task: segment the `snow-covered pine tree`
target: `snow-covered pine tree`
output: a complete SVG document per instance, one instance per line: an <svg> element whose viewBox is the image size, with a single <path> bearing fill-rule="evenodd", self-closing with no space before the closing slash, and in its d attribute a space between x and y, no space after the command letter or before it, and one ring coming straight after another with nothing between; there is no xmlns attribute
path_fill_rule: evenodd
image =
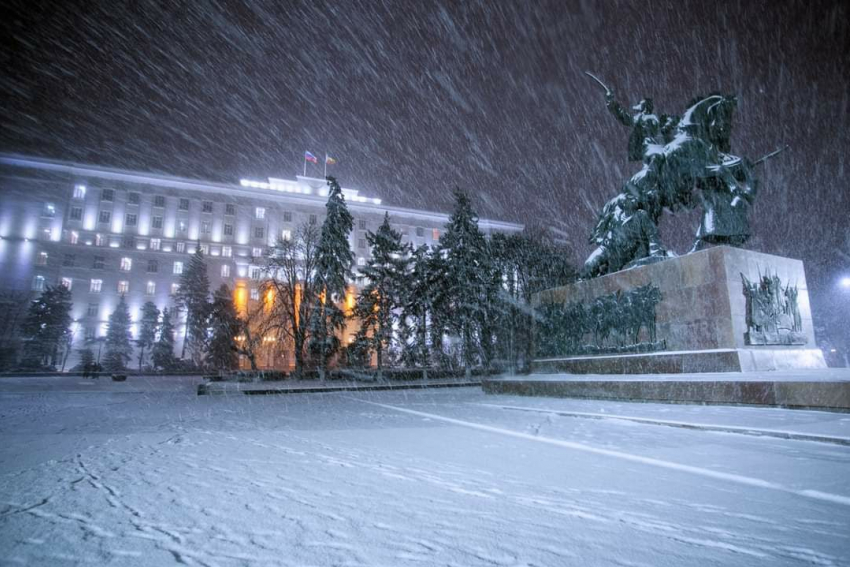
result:
<svg viewBox="0 0 850 567"><path fill-rule="evenodd" d="M154 345L159 324L160 311L153 302L147 301L142 305L138 337L135 344L139 347L139 354L138 358L139 366L139 371L142 371L147 353Z"/></svg>
<svg viewBox="0 0 850 567"><path fill-rule="evenodd" d="M487 242L478 228L478 218L472 207L469 197L457 189L455 193L455 208L446 227L446 231L440 239L439 249L444 261L444 284L437 302L450 327L461 339L462 361L466 375L469 376L481 346L479 342L488 307L488 299L492 285L492 270Z"/></svg>
<svg viewBox="0 0 850 567"><path fill-rule="evenodd" d="M132 355L133 348L131 342L129 310L122 294L118 305L110 316L106 336L104 360L103 364L106 371L117 372L124 370Z"/></svg>
<svg viewBox="0 0 850 567"><path fill-rule="evenodd" d="M174 335L175 330L171 318L171 313L168 308L164 308L162 312L162 317L159 332L159 336L152 349L152 362L155 367L161 370L170 370L175 366L174 346L175 342Z"/></svg>
<svg viewBox="0 0 850 567"><path fill-rule="evenodd" d="M327 180L329 188L328 200L326 206L326 217L322 226L316 259L317 295L315 306L311 315L309 349L313 355L321 376L324 377L328 362L338 349L340 342L337 334L344 328L346 315L343 309L347 282L352 276L353 255L349 242L349 236L353 228L353 218L347 207L340 187L335 178L328 176Z"/></svg>
<svg viewBox="0 0 850 567"><path fill-rule="evenodd" d="M67 343L70 332L71 319L70 312L72 306L71 293L67 288L61 285L47 286L40 296L30 304L26 317L21 327L21 331L26 338L23 365L29 367L35 367L56 366L59 362L59 346Z"/></svg>
<svg viewBox="0 0 850 567"><path fill-rule="evenodd" d="M367 232L366 236L371 248L371 256L364 267L360 268L360 273L367 278L367 283L359 293L354 313L361 322L360 334L365 338L370 349L375 351L378 374L380 379L383 366L385 352L391 345L394 321L398 320L402 303L404 281L407 275L409 247L403 244L401 234L391 228L388 212L376 232Z"/></svg>
<svg viewBox="0 0 850 567"><path fill-rule="evenodd" d="M407 276L402 280L401 293L401 299L402 307L400 321L401 360L404 365L410 367L428 367L430 357L428 339L428 321L432 308L432 291L428 275L430 255L428 246L424 244L412 250L408 258Z"/></svg>
<svg viewBox="0 0 850 567"><path fill-rule="evenodd" d="M226 284L222 284L214 294L209 314L208 325L211 330L211 334L206 345L207 363L217 370L231 370L237 367L238 363L235 340L240 330L240 324L230 288Z"/></svg>
<svg viewBox="0 0 850 567"><path fill-rule="evenodd" d="M185 313L186 319L186 325L181 354L181 358L185 358L187 349L196 367L201 365L206 332L206 323L209 305L210 287L206 263L199 244L181 275L178 290L174 297L176 307Z"/></svg>

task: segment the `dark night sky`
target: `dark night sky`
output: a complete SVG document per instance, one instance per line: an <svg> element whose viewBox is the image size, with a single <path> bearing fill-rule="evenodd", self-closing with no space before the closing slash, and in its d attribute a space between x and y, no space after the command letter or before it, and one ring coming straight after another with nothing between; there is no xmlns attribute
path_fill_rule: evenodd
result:
<svg viewBox="0 0 850 567"><path fill-rule="evenodd" d="M496 1L230 2L224 1L46 3L29 0L7 2L3 22L1 150L224 181L300 174L302 151L329 152L340 161L333 171L345 185L382 197L391 204L448 210L451 188L461 185L475 197L481 215L551 225L575 244L577 260L589 251L584 241L600 207L638 167L625 161L626 131L605 110L602 92L581 73L591 69L613 86L624 103L652 95L658 111L678 114L694 95L716 90L739 94L732 152L754 158L787 143L793 148L761 170L762 187L754 212L752 249L803 258L823 305L833 296L836 275L850 271L850 162L850 4L843 2L686 2ZM697 218L681 216L661 223L666 240L681 252L689 245Z"/></svg>

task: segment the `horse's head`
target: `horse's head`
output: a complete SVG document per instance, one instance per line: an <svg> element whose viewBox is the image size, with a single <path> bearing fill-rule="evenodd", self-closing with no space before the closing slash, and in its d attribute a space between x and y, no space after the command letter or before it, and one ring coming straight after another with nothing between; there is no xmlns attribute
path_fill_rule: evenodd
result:
<svg viewBox="0 0 850 567"><path fill-rule="evenodd" d="M679 124L679 129L695 137L701 138L715 147L720 151L726 153L731 151L732 116L737 104L736 96L730 95L713 94L705 97L697 97L689 105Z"/></svg>

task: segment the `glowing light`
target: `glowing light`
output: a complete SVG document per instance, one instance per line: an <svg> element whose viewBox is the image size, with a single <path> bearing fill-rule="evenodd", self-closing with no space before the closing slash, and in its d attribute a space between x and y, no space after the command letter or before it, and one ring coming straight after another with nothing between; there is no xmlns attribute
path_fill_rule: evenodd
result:
<svg viewBox="0 0 850 567"><path fill-rule="evenodd" d="M243 284L239 284L234 290L234 303L236 308L239 313L244 313L247 307L247 298L248 300L247 290Z"/></svg>
<svg viewBox="0 0 850 567"><path fill-rule="evenodd" d="M840 281L841 286L846 289L850 289L850 277L843 277Z"/></svg>

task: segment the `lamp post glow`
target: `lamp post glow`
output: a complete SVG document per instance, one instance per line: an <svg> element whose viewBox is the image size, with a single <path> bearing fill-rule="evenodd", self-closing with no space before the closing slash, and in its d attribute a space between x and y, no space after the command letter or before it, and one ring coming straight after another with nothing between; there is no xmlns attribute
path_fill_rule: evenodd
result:
<svg viewBox="0 0 850 567"><path fill-rule="evenodd" d="M845 289L850 289L850 276L846 276L842 278L841 277L840 283L841 287Z"/></svg>

